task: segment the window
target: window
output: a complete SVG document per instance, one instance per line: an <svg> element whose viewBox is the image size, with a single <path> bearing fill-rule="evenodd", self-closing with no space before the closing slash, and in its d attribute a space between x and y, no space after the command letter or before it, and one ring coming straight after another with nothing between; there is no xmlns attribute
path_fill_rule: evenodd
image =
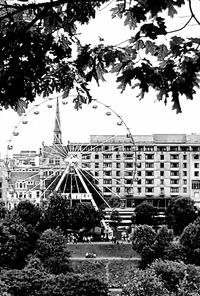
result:
<svg viewBox="0 0 200 296"><path fill-rule="evenodd" d="M177 154L170 154L170 159L173 160L178 160L179 159L179 155Z"/></svg>
<svg viewBox="0 0 200 296"><path fill-rule="evenodd" d="M53 158L50 158L49 160L49 164L53 164L54 162Z"/></svg>
<svg viewBox="0 0 200 296"><path fill-rule="evenodd" d="M200 189L200 180L192 180L192 189Z"/></svg>
<svg viewBox="0 0 200 296"><path fill-rule="evenodd" d="M82 159L85 160L89 160L90 158L90 154L84 154L83 156L82 154Z"/></svg>
<svg viewBox="0 0 200 296"><path fill-rule="evenodd" d="M198 154L194 154L193 157L193 159L197 160L198 158L199 160L199 155Z"/></svg>
<svg viewBox="0 0 200 296"><path fill-rule="evenodd" d="M111 168L112 167L112 163L103 163L103 167L106 168Z"/></svg>
<svg viewBox="0 0 200 296"><path fill-rule="evenodd" d="M145 163L145 168L154 168L154 163Z"/></svg>
<svg viewBox="0 0 200 296"><path fill-rule="evenodd" d="M197 171L195 171L194 174L195 177L199 177L199 172Z"/></svg>
<svg viewBox="0 0 200 296"><path fill-rule="evenodd" d="M145 184L148 184L153 185L154 183L154 179L146 179L145 182Z"/></svg>
<svg viewBox="0 0 200 296"><path fill-rule="evenodd" d="M167 151L167 147L165 146L158 146L157 149L157 151L162 152Z"/></svg>
<svg viewBox="0 0 200 296"><path fill-rule="evenodd" d="M99 168L99 163L95 163L95 168Z"/></svg>
<svg viewBox="0 0 200 296"><path fill-rule="evenodd" d="M146 187L145 190L146 193L150 193L154 192L154 188L152 187Z"/></svg>
<svg viewBox="0 0 200 296"><path fill-rule="evenodd" d="M133 163L125 163L125 168L133 168Z"/></svg>
<svg viewBox="0 0 200 296"><path fill-rule="evenodd" d="M132 179L125 179L124 182L125 180L125 184L132 184Z"/></svg>
<svg viewBox="0 0 200 296"><path fill-rule="evenodd" d="M110 187L103 187L103 192L106 193L110 193L112 190L112 188Z"/></svg>
<svg viewBox="0 0 200 296"><path fill-rule="evenodd" d="M164 185L164 180L160 180L160 185Z"/></svg>
<svg viewBox="0 0 200 296"><path fill-rule="evenodd" d="M174 152L172 151L178 151L178 146L170 146L170 151Z"/></svg>
<svg viewBox="0 0 200 296"><path fill-rule="evenodd" d="M95 154L95 159L99 159L99 155L97 154Z"/></svg>
<svg viewBox="0 0 200 296"><path fill-rule="evenodd" d="M163 177L164 175L164 171L160 171L160 176Z"/></svg>
<svg viewBox="0 0 200 296"><path fill-rule="evenodd" d="M171 193L179 193L179 187L171 187L170 190Z"/></svg>
<svg viewBox="0 0 200 296"><path fill-rule="evenodd" d="M137 176L141 176L141 171L138 171L137 174Z"/></svg>
<svg viewBox="0 0 200 296"><path fill-rule="evenodd" d="M179 184L179 179L170 179L170 184Z"/></svg>
<svg viewBox="0 0 200 296"><path fill-rule="evenodd" d="M124 151L131 151L131 146L124 146Z"/></svg>
<svg viewBox="0 0 200 296"><path fill-rule="evenodd" d="M140 160L141 160L141 155L139 155L141 154L137 155L137 159Z"/></svg>
<svg viewBox="0 0 200 296"><path fill-rule="evenodd" d="M164 155L160 155L160 160L164 160Z"/></svg>
<svg viewBox="0 0 200 296"><path fill-rule="evenodd" d="M36 197L39 198L40 196L40 191L37 191L36 193Z"/></svg>
<svg viewBox="0 0 200 296"><path fill-rule="evenodd" d="M2 188L2 182L0 180L0 188Z"/></svg>
<svg viewBox="0 0 200 296"><path fill-rule="evenodd" d="M153 160L154 158L154 154L145 154L145 159L149 160Z"/></svg>
<svg viewBox="0 0 200 296"><path fill-rule="evenodd" d="M112 174L112 172L110 171L104 171L104 176L111 176Z"/></svg>
<svg viewBox="0 0 200 296"><path fill-rule="evenodd" d="M192 152L193 151L195 152L200 151L200 146L193 146L192 148Z"/></svg>
<svg viewBox="0 0 200 296"><path fill-rule="evenodd" d="M103 182L103 184L112 184L112 179L104 179Z"/></svg>
<svg viewBox="0 0 200 296"><path fill-rule="evenodd" d="M194 163L194 168L199 168L199 163Z"/></svg>
<svg viewBox="0 0 200 296"><path fill-rule="evenodd" d="M95 176L98 177L99 176L99 172L97 171L95 171Z"/></svg>
<svg viewBox="0 0 200 296"><path fill-rule="evenodd" d="M187 160L187 155L184 154L183 157L184 160Z"/></svg>
<svg viewBox="0 0 200 296"><path fill-rule="evenodd" d="M120 173L120 171L116 171L116 176L120 176L121 171Z"/></svg>
<svg viewBox="0 0 200 296"><path fill-rule="evenodd" d="M120 154L117 154L116 157L116 159L120 159Z"/></svg>
<svg viewBox="0 0 200 296"><path fill-rule="evenodd" d="M154 147L152 146L145 146L145 151L154 151Z"/></svg>
<svg viewBox="0 0 200 296"><path fill-rule="evenodd" d="M154 175L154 171L146 171L145 174L147 176L153 176Z"/></svg>
<svg viewBox="0 0 200 296"><path fill-rule="evenodd" d="M132 171L125 171L125 176L132 176L133 175Z"/></svg>
<svg viewBox="0 0 200 296"><path fill-rule="evenodd" d="M116 187L116 192L119 193L120 193L120 187Z"/></svg>
<svg viewBox="0 0 200 296"><path fill-rule="evenodd" d="M160 168L164 168L164 163L160 163Z"/></svg>
<svg viewBox="0 0 200 296"><path fill-rule="evenodd" d="M111 159L112 158L112 154L104 154L103 157L105 159Z"/></svg>
<svg viewBox="0 0 200 296"><path fill-rule="evenodd" d="M170 174L172 176L179 176L179 171L171 171Z"/></svg>
<svg viewBox="0 0 200 296"><path fill-rule="evenodd" d="M183 182L184 185L188 184L187 183L187 179L184 179Z"/></svg>
<svg viewBox="0 0 200 296"><path fill-rule="evenodd" d="M141 192L141 187L138 187L137 190L138 194L142 193Z"/></svg>
<svg viewBox="0 0 200 296"><path fill-rule="evenodd" d="M187 163L183 163L183 168L187 168Z"/></svg>
<svg viewBox="0 0 200 296"><path fill-rule="evenodd" d="M138 146L138 151L144 151L144 146Z"/></svg>
<svg viewBox="0 0 200 296"><path fill-rule="evenodd" d="M173 162L175 163L170 163L170 167L173 168L179 168L179 163L177 163Z"/></svg>
<svg viewBox="0 0 200 296"><path fill-rule="evenodd" d="M189 146L182 146L181 149L181 151L185 152L189 151Z"/></svg>
<svg viewBox="0 0 200 296"><path fill-rule="evenodd" d="M183 187L183 193L187 193L187 187Z"/></svg>
<svg viewBox="0 0 200 296"><path fill-rule="evenodd" d="M183 176L187 176L187 171L183 171Z"/></svg>
<svg viewBox="0 0 200 296"><path fill-rule="evenodd" d="M118 168L120 168L120 163L118 161L116 164L117 169Z"/></svg>

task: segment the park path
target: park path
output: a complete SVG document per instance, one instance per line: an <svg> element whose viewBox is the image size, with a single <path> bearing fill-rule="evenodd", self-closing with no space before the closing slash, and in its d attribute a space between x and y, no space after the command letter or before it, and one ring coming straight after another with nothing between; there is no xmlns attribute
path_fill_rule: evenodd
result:
<svg viewBox="0 0 200 296"><path fill-rule="evenodd" d="M68 259L75 260L118 260L131 261L129 260L136 261L140 261L140 258L136 257L124 258L126 257L108 257L110 256L105 257L103 256L99 257L97 256L96 258L92 258L80 257L71 257Z"/></svg>

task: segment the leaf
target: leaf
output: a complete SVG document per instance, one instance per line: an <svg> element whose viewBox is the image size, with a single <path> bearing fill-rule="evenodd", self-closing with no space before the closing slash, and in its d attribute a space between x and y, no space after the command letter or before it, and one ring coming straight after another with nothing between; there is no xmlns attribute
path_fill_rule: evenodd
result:
<svg viewBox="0 0 200 296"><path fill-rule="evenodd" d="M167 4L168 10L168 14L172 19L176 13L177 15L177 11L172 3L169 2L168 6Z"/></svg>
<svg viewBox="0 0 200 296"><path fill-rule="evenodd" d="M145 43L145 52L146 54L151 53L153 56L155 54L157 50L157 46L156 46L155 42L154 42L147 40Z"/></svg>
<svg viewBox="0 0 200 296"><path fill-rule="evenodd" d="M164 60L165 58L169 53L169 51L166 45L163 44L159 46L158 49L158 59L160 60Z"/></svg>
<svg viewBox="0 0 200 296"><path fill-rule="evenodd" d="M130 29L134 29L133 30L137 27L137 21L135 17L133 17L133 15L129 10L128 13L127 11L125 15L126 17L124 23L125 27L126 26L128 25Z"/></svg>
<svg viewBox="0 0 200 296"><path fill-rule="evenodd" d="M141 40L136 41L135 45L135 49L138 50L143 49L145 46L144 42L142 41L144 40L139 39Z"/></svg>

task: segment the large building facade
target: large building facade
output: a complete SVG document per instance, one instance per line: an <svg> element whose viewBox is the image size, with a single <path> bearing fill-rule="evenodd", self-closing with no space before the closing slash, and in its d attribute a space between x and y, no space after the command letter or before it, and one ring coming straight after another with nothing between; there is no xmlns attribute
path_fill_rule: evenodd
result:
<svg viewBox="0 0 200 296"><path fill-rule="evenodd" d="M47 146L43 142L39 151L22 151L18 154L13 154L13 158L8 160L7 175L5 171L1 178L5 175L7 181L0 184L4 184L1 194L5 201L8 208L13 208L20 200L29 199L37 204L48 201L50 193L56 189L58 191L61 184L60 178L67 181L62 186L62 194L68 199L83 200L87 200L91 198L90 191L85 184L79 185L78 178L83 183L88 183L90 188L97 192L102 200L105 201L113 207L124 209L133 209L140 203L145 200L153 204L153 206L160 208L165 208L171 198L178 196L189 197L193 199L198 207L200 204L200 134L164 134L142 135L94 135L90 136L90 141L83 143L63 143L62 136L59 106L57 101L55 123L53 134L53 142L51 146ZM61 176L65 172L65 178ZM5 184L7 184L7 189L6 191Z"/></svg>

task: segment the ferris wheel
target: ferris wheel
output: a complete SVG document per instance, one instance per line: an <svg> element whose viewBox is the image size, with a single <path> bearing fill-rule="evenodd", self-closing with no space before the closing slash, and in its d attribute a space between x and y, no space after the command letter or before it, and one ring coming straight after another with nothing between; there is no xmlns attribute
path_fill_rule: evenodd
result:
<svg viewBox="0 0 200 296"><path fill-rule="evenodd" d="M137 161L137 152L133 136L123 117L116 112L112 107L107 105L99 100L93 100L88 105L84 104L82 109L78 111L74 109L73 96L65 100L60 96L56 96L45 99L41 102L35 104L23 115L15 126L8 141L7 150L7 159L6 163L8 171L8 203L15 205L21 200L28 199L37 204L41 204L45 206L48 202L50 195L56 192L68 200L70 206L80 202L91 202L95 209L97 209L102 206L111 207L118 207L123 196L132 196L134 192L134 186L137 181L136 175Z"/></svg>

